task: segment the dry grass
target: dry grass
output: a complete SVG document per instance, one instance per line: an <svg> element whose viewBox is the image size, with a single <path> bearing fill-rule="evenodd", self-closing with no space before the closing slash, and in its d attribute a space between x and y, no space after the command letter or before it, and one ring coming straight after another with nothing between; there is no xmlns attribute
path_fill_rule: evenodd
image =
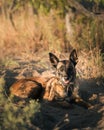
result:
<svg viewBox="0 0 104 130"><path fill-rule="evenodd" d="M22 58L26 60L34 60L43 55L48 55L48 51L51 51L56 53L57 55L65 49L65 45L68 49L70 45L65 42L65 26L64 19L63 19L58 16L57 17L57 12L53 11L46 15L41 12L38 16L33 14L32 10L31 12L27 14L24 10L24 12L18 14L18 13L14 15L14 21L16 28L16 30L14 29L9 20L3 19L2 15L0 18L0 61L1 59L3 65L6 66L18 66L18 63L17 63L12 59L18 56L22 59ZM80 75L85 78L96 77L98 77L104 75L103 66L103 62L102 57L98 48L96 47L98 50L91 49L92 47L94 45L89 43L94 41L92 41L93 37L91 33L90 37L87 33L90 27L89 22L83 32L82 30L84 26L85 28L85 25L81 24L81 20L79 27L77 22L75 27L76 31L75 38L72 43L73 47L79 49L77 50L81 50L88 47L90 50L90 52L82 51L79 55L78 72L78 76L81 76ZM79 41L77 44L75 42ZM86 41L86 44L83 43ZM91 48L90 49L90 45L91 45ZM88 41L85 40L87 39Z"/></svg>
<svg viewBox="0 0 104 130"><path fill-rule="evenodd" d="M89 79L94 78L96 78L104 76L104 64L103 59L99 50L95 49L93 50L92 50L88 52L81 51L79 58L78 64L77 67L78 76L81 78Z"/></svg>
<svg viewBox="0 0 104 130"><path fill-rule="evenodd" d="M31 54L41 49L46 50L61 50L61 46L60 48L61 43L63 43L63 24L64 26L63 22L65 22L58 17L52 15L54 15L53 12L49 15L40 14L37 16L33 14L25 16L27 14L25 14L26 12L22 13L21 12L19 16L18 14L14 16L14 21L16 28L16 30L14 29L9 20L3 19L2 15L0 18L0 55L0 59L4 57L9 55L11 56L20 55L20 56L24 53Z"/></svg>
<svg viewBox="0 0 104 130"><path fill-rule="evenodd" d="M23 52L27 52L31 51L32 48L33 50L34 41L32 40L33 36L33 30L32 30L34 26L33 27L30 25L33 25L32 20L31 23L23 24L24 21L22 21L18 20L16 24L20 24L17 27L17 29L19 30L15 31L11 24L9 20L7 20L3 21L1 17L0 22L0 44L1 54L4 54L0 56L10 55L12 55L10 54L15 55L20 53L20 56ZM20 17L22 17L21 15Z"/></svg>

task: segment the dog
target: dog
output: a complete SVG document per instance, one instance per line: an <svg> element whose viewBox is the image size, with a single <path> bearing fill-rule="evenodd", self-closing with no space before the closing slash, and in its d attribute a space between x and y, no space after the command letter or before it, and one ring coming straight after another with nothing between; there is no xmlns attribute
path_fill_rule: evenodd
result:
<svg viewBox="0 0 104 130"><path fill-rule="evenodd" d="M79 95L74 92L75 87L76 75L76 65L78 61L77 53L75 49L70 53L68 60L59 60L59 58L55 55L53 53L49 53L49 58L52 65L56 70L55 69L56 75L54 76L49 78L37 77L32 77L18 80L18 81L13 84L10 88L10 92L11 94L21 98L26 98L41 99L51 101L59 99L61 99L67 102L68 103L74 103L84 107L87 108L91 107L91 104L88 103L83 100Z"/></svg>

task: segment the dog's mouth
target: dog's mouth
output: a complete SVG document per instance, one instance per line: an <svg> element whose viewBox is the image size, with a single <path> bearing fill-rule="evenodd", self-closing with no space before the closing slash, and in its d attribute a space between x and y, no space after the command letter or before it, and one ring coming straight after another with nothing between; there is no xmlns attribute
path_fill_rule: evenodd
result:
<svg viewBox="0 0 104 130"><path fill-rule="evenodd" d="M71 82L68 80L64 80L65 85L66 84L69 84Z"/></svg>
<svg viewBox="0 0 104 130"><path fill-rule="evenodd" d="M62 82L66 85L70 84L70 79L66 77L63 77L62 80Z"/></svg>

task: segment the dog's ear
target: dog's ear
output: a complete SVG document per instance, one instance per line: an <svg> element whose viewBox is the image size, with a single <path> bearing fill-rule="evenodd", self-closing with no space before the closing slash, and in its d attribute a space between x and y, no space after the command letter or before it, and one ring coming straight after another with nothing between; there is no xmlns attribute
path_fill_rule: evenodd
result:
<svg viewBox="0 0 104 130"><path fill-rule="evenodd" d="M74 66L77 64L78 60L77 53L75 49L74 48L70 54L70 60L73 62Z"/></svg>
<svg viewBox="0 0 104 130"><path fill-rule="evenodd" d="M56 68L59 61L59 60L53 53L49 53L49 58L53 66Z"/></svg>

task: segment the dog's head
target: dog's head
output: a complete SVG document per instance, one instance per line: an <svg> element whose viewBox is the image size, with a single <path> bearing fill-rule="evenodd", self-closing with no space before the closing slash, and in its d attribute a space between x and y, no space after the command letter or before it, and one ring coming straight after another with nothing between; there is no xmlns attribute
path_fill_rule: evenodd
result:
<svg viewBox="0 0 104 130"><path fill-rule="evenodd" d="M56 68L56 74L58 77L60 81L64 86L68 86L73 83L74 83L76 76L76 71L75 67L77 63L78 58L77 55L75 48L74 50L72 50L71 54L70 52L69 60L59 60L59 58L52 53L49 53L49 56L52 66Z"/></svg>

